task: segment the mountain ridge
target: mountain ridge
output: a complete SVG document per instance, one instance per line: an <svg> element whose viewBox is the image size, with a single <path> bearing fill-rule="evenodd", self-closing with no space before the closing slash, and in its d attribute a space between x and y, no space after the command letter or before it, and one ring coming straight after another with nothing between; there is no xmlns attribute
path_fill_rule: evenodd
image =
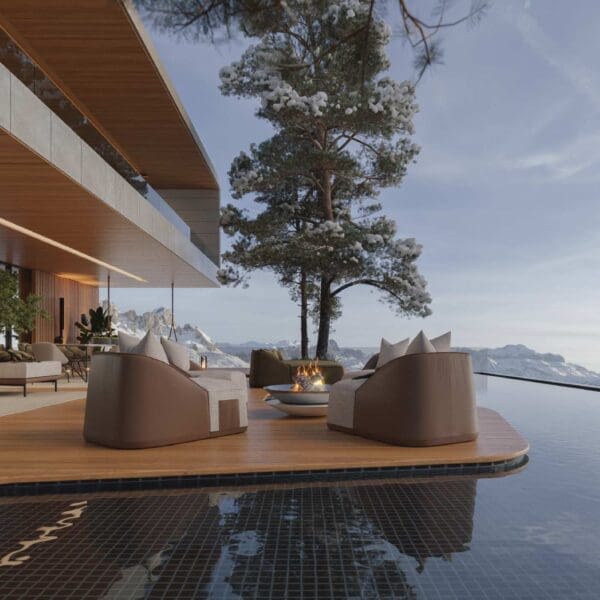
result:
<svg viewBox="0 0 600 600"><path fill-rule="evenodd" d="M540 353L522 344L511 344L496 348L482 348L456 347L452 350L471 353L474 371L496 374L600 387L600 374L573 363L567 362L562 355L551 353ZM176 325L177 340L188 347L192 360L198 361L201 356L207 356L209 367L248 367L252 348L279 348L286 358L297 358L300 354L299 342L282 339L274 343L252 340L240 343L216 342L199 326L187 323L182 326ZM152 330L156 335L168 336L172 321L172 315L169 309L162 307L139 314L133 309L120 312L112 306L115 329L141 337L148 330ZM363 348L339 346L333 339L330 344L331 358L341 363L348 370L360 370L376 350L368 351Z"/></svg>

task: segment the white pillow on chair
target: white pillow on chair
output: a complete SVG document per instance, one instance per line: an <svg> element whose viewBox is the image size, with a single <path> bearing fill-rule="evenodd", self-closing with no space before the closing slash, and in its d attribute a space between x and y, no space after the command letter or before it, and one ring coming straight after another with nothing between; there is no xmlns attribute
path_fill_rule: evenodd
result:
<svg viewBox="0 0 600 600"><path fill-rule="evenodd" d="M451 331L449 331L442 335L432 339L430 341L433 346L437 352L451 352Z"/></svg>
<svg viewBox="0 0 600 600"><path fill-rule="evenodd" d="M406 351L407 355L411 354L430 353L435 353L436 349L431 342L426 336L423 331L420 331L410 343Z"/></svg>
<svg viewBox="0 0 600 600"><path fill-rule="evenodd" d="M406 352L409 345L409 340L408 338L394 344L391 343L382 337L378 361L376 365L376 370L385 364L396 358L403 356Z"/></svg>
<svg viewBox="0 0 600 600"><path fill-rule="evenodd" d="M124 353L131 353L133 349L141 342L141 339L135 336L119 331L118 334L118 344L119 352Z"/></svg>
<svg viewBox="0 0 600 600"><path fill-rule="evenodd" d="M169 340L161 336L160 340L168 359L169 363L177 367L186 372L190 370L190 361L188 349L185 346L174 341Z"/></svg>
<svg viewBox="0 0 600 600"><path fill-rule="evenodd" d="M137 354L147 356L166 363L169 363L167 355L159 338L150 331L148 331L144 337L131 351L132 354Z"/></svg>

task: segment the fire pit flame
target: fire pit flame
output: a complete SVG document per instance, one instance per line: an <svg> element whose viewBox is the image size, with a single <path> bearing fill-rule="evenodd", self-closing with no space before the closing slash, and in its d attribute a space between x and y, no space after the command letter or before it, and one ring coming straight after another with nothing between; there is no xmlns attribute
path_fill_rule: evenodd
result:
<svg viewBox="0 0 600 600"><path fill-rule="evenodd" d="M325 383L322 372L318 365L318 358L317 360L309 362L309 364L298 367L293 378L294 384L290 390L298 392L307 391L317 391L323 389L325 385Z"/></svg>

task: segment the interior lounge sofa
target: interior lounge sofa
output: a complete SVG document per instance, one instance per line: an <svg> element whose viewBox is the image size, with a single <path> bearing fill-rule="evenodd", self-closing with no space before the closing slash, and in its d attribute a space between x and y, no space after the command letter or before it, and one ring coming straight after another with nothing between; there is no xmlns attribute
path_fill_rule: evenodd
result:
<svg viewBox="0 0 600 600"><path fill-rule="evenodd" d="M118 352L96 353L92 358L84 424L84 437L87 441L110 447L133 449L169 445L207 438L241 433L247 429L247 385L243 373L219 371L193 376L169 363L146 355Z"/></svg>
<svg viewBox="0 0 600 600"><path fill-rule="evenodd" d="M330 391L328 413L328 428L402 446L433 446L475 440L478 434L476 404L470 355L466 353L433 351L429 353L411 353L393 359L378 368L370 374L342 380L334 385Z"/></svg>
<svg viewBox="0 0 600 600"><path fill-rule="evenodd" d="M15 386L22 387L23 391L23 396L27 397L27 386L32 383L41 382L53 382L55 391L58 391L58 381L62 375L62 364L58 361L46 361L42 362L4 362L0 363L0 385L7 386Z"/></svg>
<svg viewBox="0 0 600 600"><path fill-rule="evenodd" d="M58 381L61 377L62 373L61 361L54 358L47 358L43 360L33 355L30 345L19 343L19 350L7 349L0 344L0 385L23 387L23 396L27 396L27 386L32 383L41 382L52 382L56 391L58 391Z"/></svg>
<svg viewBox="0 0 600 600"><path fill-rule="evenodd" d="M251 352L249 383L250 387L262 387L270 385L292 383L294 375L299 367L308 366L310 361L304 360L285 360L280 351L275 349L258 349ZM343 366L335 361L323 361L319 360L318 365L324 376L325 383L332 384L342 379L344 372Z"/></svg>

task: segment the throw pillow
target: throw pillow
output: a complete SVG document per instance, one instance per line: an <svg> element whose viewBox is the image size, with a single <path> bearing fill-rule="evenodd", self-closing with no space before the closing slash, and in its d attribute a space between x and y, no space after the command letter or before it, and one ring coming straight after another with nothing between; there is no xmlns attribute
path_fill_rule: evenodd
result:
<svg viewBox="0 0 600 600"><path fill-rule="evenodd" d="M367 362L364 366L362 370L372 370L376 369L377 363L379 359L379 352L371 356Z"/></svg>
<svg viewBox="0 0 600 600"><path fill-rule="evenodd" d="M1 349L0 350L0 362L8 362L12 361L10 353L3 348Z"/></svg>
<svg viewBox="0 0 600 600"><path fill-rule="evenodd" d="M136 346L141 342L140 338L134 336L121 331L119 331L118 336L118 342L119 352L124 353L131 353Z"/></svg>
<svg viewBox="0 0 600 600"><path fill-rule="evenodd" d="M168 359L169 363L177 367L186 372L190 370L190 361L188 349L183 345L163 337L160 340Z"/></svg>
<svg viewBox="0 0 600 600"><path fill-rule="evenodd" d="M451 352L451 331L430 340L431 343L437 352Z"/></svg>
<svg viewBox="0 0 600 600"><path fill-rule="evenodd" d="M131 353L147 356L163 362L168 363L167 355L159 338L150 331L148 331L144 337L136 346L132 348Z"/></svg>
<svg viewBox="0 0 600 600"><path fill-rule="evenodd" d="M8 352L13 362L35 362L35 357L27 352L18 351L20 350L9 349Z"/></svg>
<svg viewBox="0 0 600 600"><path fill-rule="evenodd" d="M407 351L409 340L408 338L394 344L391 343L382 337L379 355L376 366L377 369L394 359L403 356Z"/></svg>
<svg viewBox="0 0 600 600"><path fill-rule="evenodd" d="M423 331L420 331L414 339L410 343L407 350L406 349L406 354L435 353L436 349L425 335Z"/></svg>

